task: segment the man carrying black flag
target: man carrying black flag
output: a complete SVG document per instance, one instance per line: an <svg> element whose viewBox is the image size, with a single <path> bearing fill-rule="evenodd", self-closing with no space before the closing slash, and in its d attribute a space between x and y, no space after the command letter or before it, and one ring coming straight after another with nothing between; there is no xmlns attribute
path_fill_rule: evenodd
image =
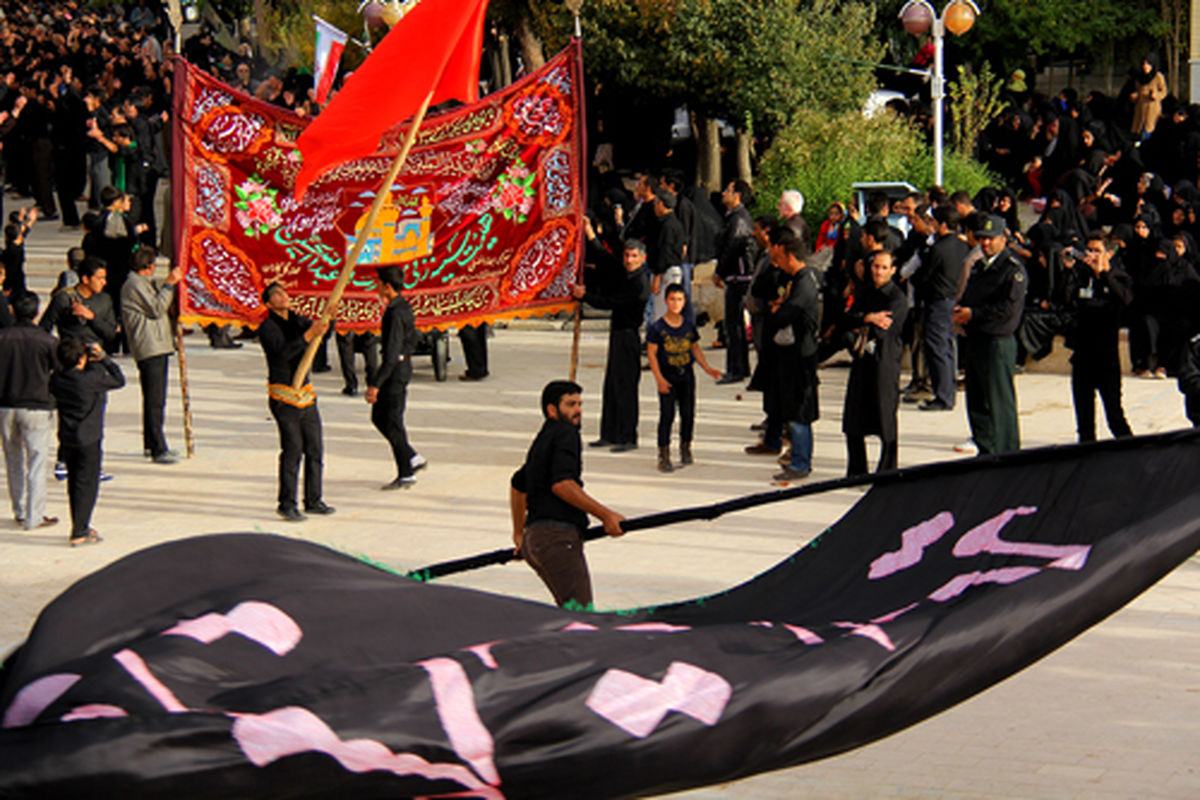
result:
<svg viewBox="0 0 1200 800"><path fill-rule="evenodd" d="M418 339L413 309L401 293L403 278L400 269L394 265L377 268L377 292L386 306L381 323L381 356L379 370L369 378L365 401L372 405L371 421L390 444L397 469L397 477L381 487L384 491L407 488L416 483L414 475L414 460L424 466L424 461L415 460L415 453L408 440L404 422L408 382L412 373L412 358Z"/></svg>
<svg viewBox="0 0 1200 800"><path fill-rule="evenodd" d="M572 602L581 607L590 607L593 597L587 565L584 557L582 535L587 526L589 513L599 518L610 537L624 535L620 524L625 518L595 500L583 490L580 428L582 416L581 386L571 381L555 380L545 386L540 400L544 423L528 452L524 464L512 477L510 484L510 506L516 555L526 559L545 584L560 607Z"/></svg>
<svg viewBox="0 0 1200 800"><path fill-rule="evenodd" d="M297 482L302 457L305 467L304 502L306 512L325 515L335 510L322 501L323 447L321 421L312 385L307 380L300 390L292 389L292 380L309 342L324 335L329 326L328 320L315 322L290 311L290 298L282 284L273 281L264 289L262 298L270 313L259 329L259 338L267 362L269 407L279 429L281 446L279 470L278 514L287 521L301 521L307 518L297 507Z"/></svg>

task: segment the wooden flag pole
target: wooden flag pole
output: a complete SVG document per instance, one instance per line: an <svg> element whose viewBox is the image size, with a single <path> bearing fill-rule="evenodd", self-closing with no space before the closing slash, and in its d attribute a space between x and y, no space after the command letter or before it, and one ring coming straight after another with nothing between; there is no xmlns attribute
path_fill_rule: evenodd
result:
<svg viewBox="0 0 1200 800"><path fill-rule="evenodd" d="M579 356L579 351L581 331L582 308L583 302L578 300L574 311L572 347L568 380L574 382L576 378Z"/></svg>
<svg viewBox="0 0 1200 800"><path fill-rule="evenodd" d="M433 98L432 90L424 100L409 129L402 147L375 197L362 228L335 284L321 317L321 321L330 320L336 313L342 296L382 207L384 200L390 193L390 188L401 170L416 139L418 130ZM315 337L309 343L293 379L293 389L302 389L304 378L308 373L323 337Z"/></svg>
<svg viewBox="0 0 1200 800"><path fill-rule="evenodd" d="M175 330L180 378L186 457L193 458L195 448L190 401L190 391L182 325L176 319Z"/></svg>

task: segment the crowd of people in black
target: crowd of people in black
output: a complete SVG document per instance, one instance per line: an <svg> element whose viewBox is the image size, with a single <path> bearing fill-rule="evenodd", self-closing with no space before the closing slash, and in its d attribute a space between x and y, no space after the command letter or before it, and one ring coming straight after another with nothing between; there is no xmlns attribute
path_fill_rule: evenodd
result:
<svg viewBox="0 0 1200 800"><path fill-rule="evenodd" d="M1122 406L1120 331L1128 330L1128 355L1134 377L1156 379L1178 377L1190 420L1200 426L1200 220L1200 106L1186 106L1169 94L1153 55L1138 63L1117 98L1066 89L1051 98L1020 88L982 138L981 154L1004 183L973 194L936 187L899 196L876 193L831 206L814 239L800 215L804 195L792 190L780 196L779 216L751 217L751 188L737 180L711 198L673 173L639 176L631 198L611 181L592 213L591 262L609 265L606 289L599 273L576 295L614 309L614 335L639 328L635 306L645 305L647 326L662 314L638 293L631 261L645 263L651 296L676 279L688 288L693 267L708 259L716 260L715 281L725 292L723 336L728 353L723 384L745 381L764 392L763 438L746 452L778 455L791 438L780 479L802 478L811 468L811 422L816 419L815 366L845 351L854 358L843 421L850 474L866 472L862 436L879 435L883 441L880 468L896 466L896 409L901 398L928 412L951 410L964 386L972 438L955 448L965 452L1002 452L1020 447L1013 374L1050 354L1059 335L1071 351L1072 389L1079 441L1095 440L1095 396L1099 394L1112 435L1132 435ZM599 444L622 450L636 443L636 383L628 341L612 339ZM899 391L900 357L905 348L912 354L912 381ZM1017 211L1029 202L1037 222L1022 226ZM758 352L757 367L750 371L747 342ZM660 469L670 469L669 456L660 448ZM806 310L819 295L819 312ZM624 251L625 271L615 263Z"/></svg>

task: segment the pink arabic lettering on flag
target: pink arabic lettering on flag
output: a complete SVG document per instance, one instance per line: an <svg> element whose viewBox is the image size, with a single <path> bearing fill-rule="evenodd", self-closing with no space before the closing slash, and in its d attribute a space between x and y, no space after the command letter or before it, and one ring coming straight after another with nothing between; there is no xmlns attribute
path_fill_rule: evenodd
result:
<svg viewBox="0 0 1200 800"><path fill-rule="evenodd" d="M288 111L244 95L182 61L178 62L174 143L175 188L176 254L187 275L181 297L181 318L184 322L257 325L267 316L260 292L276 280L292 295L294 309L307 316L319 315L357 237L368 238L336 317L339 330L377 329L382 309L374 292L374 266L396 264L404 271L405 292L423 329L561 312L574 306L569 290L581 261L583 194L579 179L582 142L579 49L573 45L523 80L474 104L426 117L404 169L388 191L380 217L370 231L363 230L366 213L407 129L401 123L386 132L375 155L339 165L314 182L300 200L292 192L302 157L294 142L308 122Z"/></svg>

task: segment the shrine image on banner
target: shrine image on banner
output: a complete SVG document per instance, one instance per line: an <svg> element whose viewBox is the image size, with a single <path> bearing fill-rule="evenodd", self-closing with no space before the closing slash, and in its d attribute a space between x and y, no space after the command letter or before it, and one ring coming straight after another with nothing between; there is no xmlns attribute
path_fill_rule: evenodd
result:
<svg viewBox="0 0 1200 800"><path fill-rule="evenodd" d="M302 198L292 197L302 158L295 141L309 120L235 90L185 62L177 60L174 143L176 252L187 277L180 293L180 318L184 323L258 325L268 314L260 296L265 285L278 280L293 298L293 310L312 318L320 314L358 236L367 240L335 318L339 330L378 329L382 308L374 289L376 266L397 265L403 270L406 295L423 330L558 312L574 308L570 287L582 258L582 74L579 45L575 43L526 78L473 104L426 117L405 166L388 192L381 214L371 230L363 230L366 214L407 130L402 121L385 133L377 154L339 165L311 184Z"/></svg>

